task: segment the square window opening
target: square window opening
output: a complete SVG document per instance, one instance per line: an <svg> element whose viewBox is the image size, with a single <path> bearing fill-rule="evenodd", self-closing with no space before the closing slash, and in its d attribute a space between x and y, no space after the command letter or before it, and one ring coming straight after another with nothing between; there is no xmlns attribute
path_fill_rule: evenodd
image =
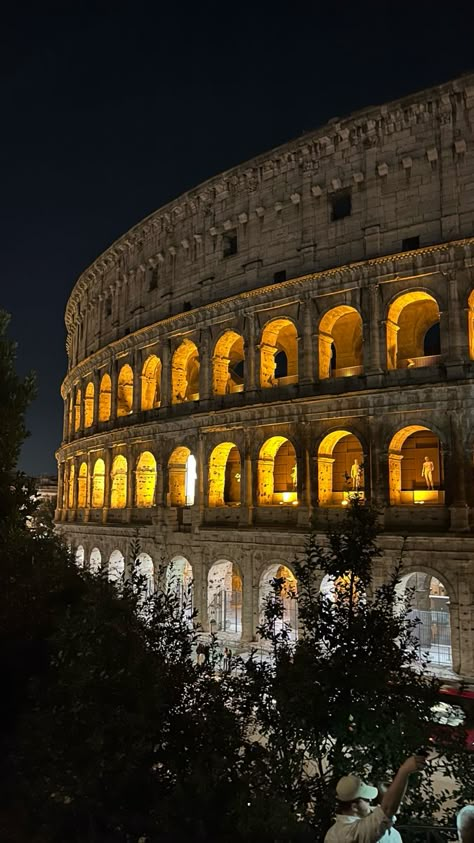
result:
<svg viewBox="0 0 474 843"><path fill-rule="evenodd" d="M420 239L418 235L417 236L413 236L402 239L402 251L409 251L414 250L419 248L420 243Z"/></svg>
<svg viewBox="0 0 474 843"><path fill-rule="evenodd" d="M237 234L236 231L232 231L223 235L223 256L224 258L232 256L237 254L238 248Z"/></svg>
<svg viewBox="0 0 474 843"><path fill-rule="evenodd" d="M351 215L352 207L352 203L351 192L348 190L344 190L333 195L330 200L331 212L331 221L337 221Z"/></svg>

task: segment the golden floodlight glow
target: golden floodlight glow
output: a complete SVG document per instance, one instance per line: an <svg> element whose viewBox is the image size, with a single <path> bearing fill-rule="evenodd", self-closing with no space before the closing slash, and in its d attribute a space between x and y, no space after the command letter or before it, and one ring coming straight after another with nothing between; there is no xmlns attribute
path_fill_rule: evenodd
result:
<svg viewBox="0 0 474 843"><path fill-rule="evenodd" d="M357 374L353 369L362 367L362 320L360 314L355 308L345 305L341 305L331 309L325 314L320 321L318 342L319 352L319 378L324 379L339 374Z"/></svg>
<svg viewBox="0 0 474 843"><path fill-rule="evenodd" d="M110 505L112 509L117 508L125 508L127 501L127 485L128 467L126 458L122 455L117 455L114 459L112 466L111 479L111 494Z"/></svg>
<svg viewBox="0 0 474 843"><path fill-rule="evenodd" d="M136 505L139 507L150 507L154 505L154 500L157 472L155 458L151 452L145 451L140 456L137 464L136 475Z"/></svg>
<svg viewBox="0 0 474 843"><path fill-rule="evenodd" d="M105 486L105 464L103 458L98 458L94 464L92 480L92 508L101 508L104 506Z"/></svg>
<svg viewBox="0 0 474 843"><path fill-rule="evenodd" d="M117 393L117 417L129 415L132 411L133 405L133 372L129 364L125 364L120 370L118 378Z"/></svg>
<svg viewBox="0 0 474 843"><path fill-rule="evenodd" d="M86 387L84 399L84 427L88 428L92 426L94 418L94 385L91 380Z"/></svg>
<svg viewBox="0 0 474 843"><path fill-rule="evenodd" d="M109 421L111 414L111 378L107 373L103 375L100 383L99 396L99 421L102 422Z"/></svg>

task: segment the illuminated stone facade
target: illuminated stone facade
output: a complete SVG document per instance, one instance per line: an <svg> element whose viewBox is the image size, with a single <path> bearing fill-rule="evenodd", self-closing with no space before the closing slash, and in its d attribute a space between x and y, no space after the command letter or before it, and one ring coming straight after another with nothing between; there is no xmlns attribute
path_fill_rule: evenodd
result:
<svg viewBox="0 0 474 843"><path fill-rule="evenodd" d="M59 479L58 527L77 550L78 563L108 568L111 580L128 575L130 542L138 533L143 555L140 564L152 586L160 560L172 561L183 594L190 582L201 622L240 648L254 640L267 583L302 550L312 516L322 531L341 514L351 492L376 503L381 509L381 579L403 551L407 584L416 583L418 605L436 664L474 678L474 486L473 482L474 332L474 75L447 84L330 124L206 182L150 216L113 244L77 281L66 308L69 369L63 384L64 438L58 453ZM288 600L287 617L296 630L295 601Z"/></svg>

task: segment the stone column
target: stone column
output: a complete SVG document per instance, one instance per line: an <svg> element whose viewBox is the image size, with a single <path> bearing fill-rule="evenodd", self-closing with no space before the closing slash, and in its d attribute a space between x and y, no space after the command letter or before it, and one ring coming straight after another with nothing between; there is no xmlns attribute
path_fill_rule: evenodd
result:
<svg viewBox="0 0 474 843"><path fill-rule="evenodd" d="M454 272L450 272L447 277L448 285L448 312L449 334L449 362L456 362L461 361L468 358L468 346L467 323L464 319L464 331L461 325L461 309L459 303L458 287L457 278Z"/></svg>
<svg viewBox="0 0 474 843"><path fill-rule="evenodd" d="M460 422L458 412L450 412L451 448L444 453L445 460L446 496L450 511L450 530L455 531L460 531L464 532L469 530L469 510L466 495L466 467L469 463L469 459L464 447L463 427ZM464 427L468 429L467 423Z"/></svg>
<svg viewBox="0 0 474 843"><path fill-rule="evenodd" d="M256 387L256 353L255 330L255 317L253 313L247 313L245 319L246 331L244 335L245 343L244 387L246 392L255 391Z"/></svg>
<svg viewBox="0 0 474 843"><path fill-rule="evenodd" d="M156 481L154 501L154 519L155 523L159 524L163 523L164 508L165 504L164 497L164 475L163 466L160 460L156 459Z"/></svg>
<svg viewBox="0 0 474 843"><path fill-rule="evenodd" d="M80 390L81 399L80 404L80 415L79 428L79 432L84 432L84 417L85 395L85 382L81 380L78 386Z"/></svg>
<svg viewBox="0 0 474 843"><path fill-rule="evenodd" d="M109 450L106 450L103 455L104 463L105 467L104 472L104 505L102 511L102 517L103 523L106 523L109 509L110 509L111 478L111 455Z"/></svg>
<svg viewBox="0 0 474 843"><path fill-rule="evenodd" d="M94 388L93 411L93 427L96 428L98 424L99 418L99 408L100 386L100 373L98 370L94 370L92 376L92 380Z"/></svg>
<svg viewBox="0 0 474 843"><path fill-rule="evenodd" d="M170 407L171 383L170 347L167 337L162 342L160 351L160 355L162 364L161 383L161 399L160 408Z"/></svg>
<svg viewBox="0 0 474 843"><path fill-rule="evenodd" d="M68 440L68 397L66 397L63 402L64 406L63 427L63 440L64 442Z"/></svg>
<svg viewBox="0 0 474 843"><path fill-rule="evenodd" d="M141 378L141 356L139 352L134 352L131 357L129 362L133 373L133 388L132 411L135 415L139 413L141 408L141 389L142 385Z"/></svg>
<svg viewBox="0 0 474 843"><path fill-rule="evenodd" d="M330 365L333 339L332 336L323 332L319 332L317 335L318 351L318 360L319 372L318 370L319 379L326 379L331 376Z"/></svg>
<svg viewBox="0 0 474 843"><path fill-rule="evenodd" d="M251 565L247 564L242 574L242 632L241 639L244 644L254 640L254 629L253 602L255 591L253 586L253 582L251 569Z"/></svg>
<svg viewBox="0 0 474 843"><path fill-rule="evenodd" d="M241 481L242 493L241 501L242 513L242 520L244 524L251 526L253 522L254 499L253 498L253 470L252 461L251 438L250 431L245 431L244 442L244 451L242 463L242 477Z"/></svg>
<svg viewBox="0 0 474 843"><path fill-rule="evenodd" d="M305 299L303 303L304 310L303 315L303 335L302 342L299 343L299 381L302 383L311 383L315 381L313 342L312 299Z"/></svg>
<svg viewBox="0 0 474 843"><path fill-rule="evenodd" d="M126 511L126 519L129 523L132 519L132 512L136 505L136 459L137 455L135 446L129 446L126 451L127 465L127 488Z"/></svg>
<svg viewBox="0 0 474 843"><path fill-rule="evenodd" d="M54 517L56 522L57 521L61 520L62 512L64 505L64 462L58 462L58 487L56 508Z"/></svg>
<svg viewBox="0 0 474 843"><path fill-rule="evenodd" d="M209 329L204 329L201 334L199 353L200 366L199 377L199 397L200 401L207 401L211 396L211 370L210 347L210 342Z"/></svg>
<svg viewBox="0 0 474 843"><path fill-rule="evenodd" d="M111 406L110 419L114 421L117 417L118 395L118 368L117 361L114 359L110 367L111 389Z"/></svg>
<svg viewBox="0 0 474 843"><path fill-rule="evenodd" d="M374 284L369 287L369 315L370 320L369 327L369 337L363 336L364 347L369 346L369 352L368 359L364 353L364 364L367 373L376 374L380 373L384 367L381 360L380 339L380 315L379 311L380 297L380 288L378 284Z"/></svg>

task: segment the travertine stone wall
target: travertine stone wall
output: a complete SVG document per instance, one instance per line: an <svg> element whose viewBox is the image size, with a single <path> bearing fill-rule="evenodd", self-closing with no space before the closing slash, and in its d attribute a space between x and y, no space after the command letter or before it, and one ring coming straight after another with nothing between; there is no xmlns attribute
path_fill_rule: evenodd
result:
<svg viewBox="0 0 474 843"><path fill-rule="evenodd" d="M345 475L356 452L363 466L361 493L379 506L383 557L377 574L381 582L402 552L407 573L416 571L440 579L450 599L453 669L474 680L473 537L474 515L474 75L469 75L431 90L338 121L214 178L153 214L113 244L77 281L66 309L69 367L63 386L64 436L59 452L58 527L88 563L106 565L113 551L121 551L128 573L130 545L138 530L142 549L157 565L162 558L192 565L194 600L205 628L208 620L209 574L214 565L224 561L240 627L231 634L234 647L255 640L263 573L276 565L290 565L295 552L302 551L311 518L321 533L341 515L350 486ZM420 475L426 442L435 465L435 490L427 490ZM195 457L197 474L191 505L186 482L189 456ZM425 337L439 324L439 341L426 350ZM276 371L284 353L286 375Z"/></svg>

